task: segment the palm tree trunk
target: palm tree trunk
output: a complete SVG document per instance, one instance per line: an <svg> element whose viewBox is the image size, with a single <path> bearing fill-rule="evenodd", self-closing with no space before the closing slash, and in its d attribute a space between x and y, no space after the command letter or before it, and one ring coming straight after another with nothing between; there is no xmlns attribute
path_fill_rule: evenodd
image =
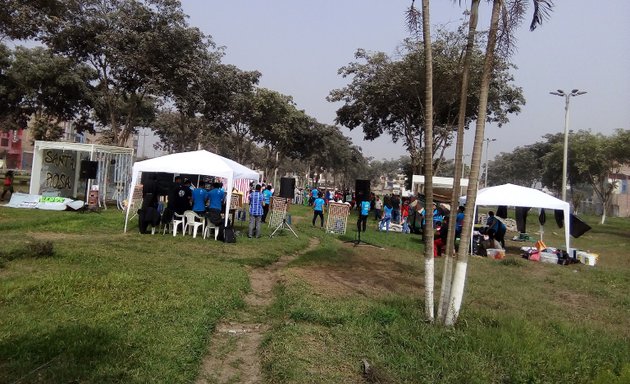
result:
<svg viewBox="0 0 630 384"><path fill-rule="evenodd" d="M457 210L455 207L459 207L459 197L461 190L461 184L460 180L463 176L462 167L463 159L464 131L466 119L466 110L469 80L469 72L478 19L478 11L480 0L472 0L469 20L469 28L467 38L467 44L462 69L462 80L460 96L460 105L459 109L455 159L455 170L453 188L451 199L451 209L448 226L448 233L445 256L444 268L441 289L441 294L438 309L438 319L443 324L446 317L447 306L450 296L453 273L454 245L455 239L455 231ZM460 247L464 244L460 242Z"/></svg>
<svg viewBox="0 0 630 384"><path fill-rule="evenodd" d="M425 56L424 57L426 86L425 91L425 110L424 117L425 121L424 138L424 164L426 211L426 221L424 237L425 245L424 260L425 258L425 314L427 321L434 322L434 264L433 221L433 211L432 207L433 201L432 169L433 139L433 98L432 53L430 27L429 0L422 0L422 20L423 40Z"/></svg>
<svg viewBox="0 0 630 384"><path fill-rule="evenodd" d="M500 13L503 6L503 0L494 0L489 33L481 81L478 114L477 118L470 173L465 214L457 260L445 322L445 326L453 326L457 320L461 306L464 291L467 269L469 247L472 231L472 222L475 208L481 159L482 148L485 132L485 126L487 114L487 107L489 88L492 73L497 37L498 25Z"/></svg>

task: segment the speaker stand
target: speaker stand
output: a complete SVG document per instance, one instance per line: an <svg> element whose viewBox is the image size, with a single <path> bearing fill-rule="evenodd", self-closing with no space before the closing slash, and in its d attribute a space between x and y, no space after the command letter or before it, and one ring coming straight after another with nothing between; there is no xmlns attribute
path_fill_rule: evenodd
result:
<svg viewBox="0 0 630 384"><path fill-rule="evenodd" d="M278 230L287 228L288 229L292 232L295 237L298 238L298 236L296 233L288 223L286 219L286 217L284 217L281 222L270 235L270 238L274 238L273 237L276 233Z"/></svg>
<svg viewBox="0 0 630 384"><path fill-rule="evenodd" d="M346 243L350 243L354 244L354 247L361 245L374 247L382 250L384 248L380 246L361 240L361 232L362 231L358 230L354 240L350 240L343 242Z"/></svg>

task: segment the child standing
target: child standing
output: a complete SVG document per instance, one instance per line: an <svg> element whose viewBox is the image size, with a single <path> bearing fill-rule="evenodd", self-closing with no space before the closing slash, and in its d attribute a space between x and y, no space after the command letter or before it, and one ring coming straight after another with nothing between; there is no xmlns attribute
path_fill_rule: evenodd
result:
<svg viewBox="0 0 630 384"><path fill-rule="evenodd" d="M2 195L1 196L1 200L4 200L5 195L8 191L11 195L12 196L14 192L13 183L14 179L14 175L13 171L9 170L5 175L3 189Z"/></svg>

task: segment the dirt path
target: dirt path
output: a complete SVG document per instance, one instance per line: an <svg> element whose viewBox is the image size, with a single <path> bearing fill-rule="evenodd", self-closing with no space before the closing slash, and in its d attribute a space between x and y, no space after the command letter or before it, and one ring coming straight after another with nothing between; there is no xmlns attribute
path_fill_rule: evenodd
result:
<svg viewBox="0 0 630 384"><path fill-rule="evenodd" d="M287 264L298 256L314 249L319 245L319 239L311 238L307 248L296 254L284 255L275 263L265 268L251 268L248 273L252 290L245 298L246 308L236 314L233 320L219 324L211 338L210 349L203 361L201 370L196 383L200 384L211 383L223 384L232 383L260 383L262 379L260 360L258 349L262 341L264 333L270 328L264 317L265 308L272 304L274 298L273 289L284 276L283 271Z"/></svg>

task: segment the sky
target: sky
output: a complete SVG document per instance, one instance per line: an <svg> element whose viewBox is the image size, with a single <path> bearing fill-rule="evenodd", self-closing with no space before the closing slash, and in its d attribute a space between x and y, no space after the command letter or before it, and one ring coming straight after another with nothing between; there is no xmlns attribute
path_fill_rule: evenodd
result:
<svg viewBox="0 0 630 384"><path fill-rule="evenodd" d="M322 123L333 124L340 104L326 102L326 97L331 90L344 87L349 82L337 74L338 69L354 60L354 54L358 48L392 54L408 34L404 14L411 0L324 0L314 1L278 0L182 0L183 9L189 16L189 23L211 36L215 44L226 47L223 62L235 65L244 70L258 70L263 74L259 85L292 96L298 107ZM488 150L489 159L502 152L510 152L515 147L539 142L544 134L564 132L564 98L550 95L550 91L579 89L588 93L570 99L570 130L585 129L610 135L617 128L630 129L630 0L556 0L552 17L532 33L528 30L529 18L517 32L518 50L513 56L515 85L522 87L527 102L519 115L511 115L509 123L500 128L491 124L486 127L486 138L493 139ZM341 131L362 148L364 155L379 159L397 158L406 153L402 143L392 143L388 135L374 141L364 141L361 129L349 130L343 126ZM458 26L467 1L462 1L462 6L451 0L432 0L430 9L432 25L443 24ZM482 1L479 29L487 29L491 5ZM468 131L465 154L472 152L473 131Z"/></svg>

